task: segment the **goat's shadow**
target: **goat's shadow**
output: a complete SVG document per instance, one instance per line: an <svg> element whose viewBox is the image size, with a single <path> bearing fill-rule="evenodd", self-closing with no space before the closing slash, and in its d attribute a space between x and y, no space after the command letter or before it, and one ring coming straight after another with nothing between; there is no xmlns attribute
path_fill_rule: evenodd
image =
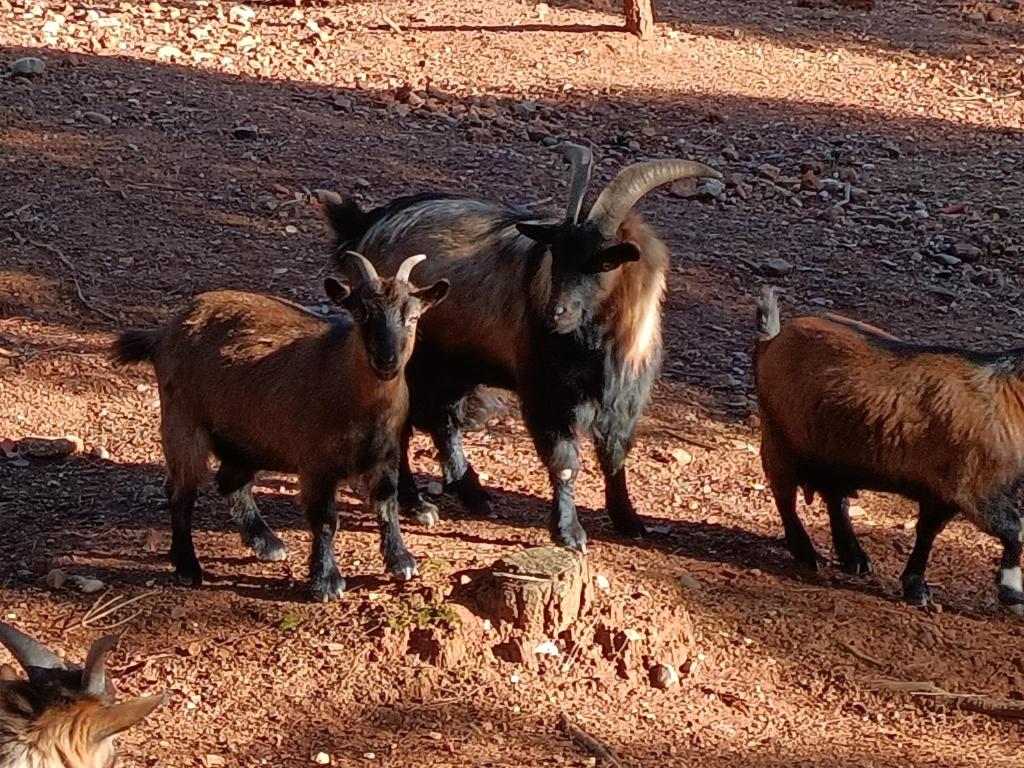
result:
<svg viewBox="0 0 1024 768"><path fill-rule="evenodd" d="M0 513L7 523L7 533L0 542L0 560L16 564L7 586L38 585L55 560L68 557L88 564L88 574L110 585L143 587L177 585L168 562L169 522L162 490L163 467L155 464L127 464L82 457L18 468L0 461L0 487L14 484L39 492L22 495L18 509L0 500ZM650 533L645 538L629 539L616 534L604 511L579 506L579 515L595 549L610 544L665 554L667 573L683 569L682 560L712 564L741 572L759 571L785 580L873 595L892 602L900 599L881 579L849 577L826 563L818 573L808 573L793 562L781 536L773 536L727 524L642 515ZM403 532L422 565L430 559L431 541L444 542L437 552L454 543L512 550L548 542L545 528L549 499L490 486L496 514L484 521L466 513L454 498L444 495L432 499L440 505L441 523L429 529L403 517ZM201 537L196 546L206 574L203 588L270 602L302 602L308 600L305 581L308 539L286 535L290 559L274 565L278 575L251 572L256 559L237 538L231 546L205 547ZM375 545L367 551L364 537L376 538L377 524L367 506L342 488L338 501L339 531L335 544L349 591L374 591L391 586L402 589L385 571ZM304 516L290 478L273 474L257 485L257 499L265 519L276 531L306 532ZM198 532L235 534L237 530L223 502L210 483L204 489L197 504L194 529ZM828 529L807 525L815 540L825 541ZM433 478L417 476L421 488ZM350 533L361 534L359 542L345 535Z"/></svg>

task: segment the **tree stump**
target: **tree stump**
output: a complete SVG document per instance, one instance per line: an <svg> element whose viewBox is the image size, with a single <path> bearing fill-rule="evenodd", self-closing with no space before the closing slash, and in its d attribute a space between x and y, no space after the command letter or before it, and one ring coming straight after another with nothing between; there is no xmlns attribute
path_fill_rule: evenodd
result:
<svg viewBox="0 0 1024 768"><path fill-rule="evenodd" d="M624 0L624 10L626 22L626 30L644 39L648 39L654 35L654 23L653 0Z"/></svg>
<svg viewBox="0 0 1024 768"><path fill-rule="evenodd" d="M577 619L590 598L590 584L589 571L585 558L569 550L553 546L527 549L504 558L495 563L483 580L478 596L479 607L484 614L497 621L508 623L528 637L553 638L566 629Z"/></svg>

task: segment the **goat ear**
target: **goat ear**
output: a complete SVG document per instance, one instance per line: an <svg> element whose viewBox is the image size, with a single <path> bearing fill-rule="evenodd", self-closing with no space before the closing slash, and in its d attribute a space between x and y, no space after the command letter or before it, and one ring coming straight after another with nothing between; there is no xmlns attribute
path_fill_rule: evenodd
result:
<svg viewBox="0 0 1024 768"><path fill-rule="evenodd" d="M18 675L14 668L7 664L0 665L0 681L14 681L19 679Z"/></svg>
<svg viewBox="0 0 1024 768"><path fill-rule="evenodd" d="M443 301L448 295L450 288L450 281L446 279L440 279L430 286L413 291L411 294L420 300L422 311Z"/></svg>
<svg viewBox="0 0 1024 768"><path fill-rule="evenodd" d="M94 742L99 743L118 734L139 723L147 717L159 706L167 701L168 695L164 693L156 696L134 698L110 706L104 707L95 712L91 719L92 738Z"/></svg>
<svg viewBox="0 0 1024 768"><path fill-rule="evenodd" d="M324 289L329 299L336 305L343 305L345 301L351 294L351 287L333 277L329 277L324 279Z"/></svg>
<svg viewBox="0 0 1024 768"><path fill-rule="evenodd" d="M516 223L516 228L520 234L539 243L550 246L555 240L561 225L546 223L525 221Z"/></svg>
<svg viewBox="0 0 1024 768"><path fill-rule="evenodd" d="M588 265L590 272L594 273L611 271L628 262L637 262L640 258L640 253L638 247L632 243L622 242L603 249L596 254L590 261Z"/></svg>

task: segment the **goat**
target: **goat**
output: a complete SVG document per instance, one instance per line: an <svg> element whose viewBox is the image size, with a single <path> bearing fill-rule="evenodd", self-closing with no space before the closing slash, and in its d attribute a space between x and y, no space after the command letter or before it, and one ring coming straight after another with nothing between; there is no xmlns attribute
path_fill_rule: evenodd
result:
<svg viewBox="0 0 1024 768"><path fill-rule="evenodd" d="M650 191L678 178L721 176L701 163L676 160L641 162L623 169L601 193L583 221L578 220L591 175L591 150L566 143L556 148L573 164L569 199L564 220L537 221L532 214L489 201L444 194L409 195L367 212L335 193L319 193L339 248L356 248L382 269L398 264L418 243L438 253L428 268L431 275L446 273L453 286L445 307L426 320L408 372L412 419L403 436L404 457L413 426L429 431L439 452L445 486L472 512L490 512L490 499L462 451L464 399L481 384L517 392L523 416L554 489L548 530L556 543L585 552L587 537L577 517L573 491L579 468L578 431L592 434L604 479L607 512L617 532L635 537L646 533L629 497L624 464L662 359L660 312L669 264L668 248L631 209ZM412 512L425 508L405 459L400 480L400 501Z"/></svg>
<svg viewBox="0 0 1024 768"><path fill-rule="evenodd" d="M137 698L115 703L112 696L113 690L105 672L105 656L116 646L117 638L112 636L101 638L92 645L83 668L68 665L44 646L8 624L0 621L0 640L25 671L28 679L23 679L7 664L0 665L0 768L110 768L116 761L115 736L142 721L167 700L167 694Z"/></svg>
<svg viewBox="0 0 1024 768"><path fill-rule="evenodd" d="M797 318L781 328L775 291L765 286L758 305L754 366L762 429L761 460L782 520L788 547L797 561L815 570L819 557L796 513L796 491L802 487L807 504L819 493L827 505L834 547L843 569L852 574L870 572L870 562L853 531L848 512L848 498L863 489L899 494L919 504L915 544L900 581L908 602L924 605L933 599L924 573L936 536L959 513L1003 543L998 598L1016 613L1024 614L1024 590L1021 573L1022 525L1014 497L1024 481L1024 348L995 354L910 344L871 326L837 316Z"/></svg>
<svg viewBox="0 0 1024 768"><path fill-rule="evenodd" d="M450 284L443 279L421 289L409 284L410 270L427 257L419 255L402 260L392 279L379 277L373 265L357 253L348 253L341 263L359 273L352 286L328 277L324 286L331 300L348 311L324 318L289 302L259 294L225 291L201 294L160 330L123 332L113 347L117 364L151 361L156 371L161 403L161 434L168 472L167 489L172 523L171 558L181 583L201 585L203 576L192 541L192 513L198 487L206 475L210 451L221 461L215 480L241 529L243 541L263 560L284 559L285 546L260 515L251 490L256 471L263 469L298 473L302 500L313 535L309 582L314 599L325 601L341 596L345 586L334 559L333 542L338 522L333 500L338 482L360 477L369 492L371 506L377 518L384 564L395 577L406 580L416 574L416 562L402 541L397 514L398 448L408 409L408 391L403 371L413 349L419 315L443 300ZM427 525L438 519L425 511L419 517Z"/></svg>

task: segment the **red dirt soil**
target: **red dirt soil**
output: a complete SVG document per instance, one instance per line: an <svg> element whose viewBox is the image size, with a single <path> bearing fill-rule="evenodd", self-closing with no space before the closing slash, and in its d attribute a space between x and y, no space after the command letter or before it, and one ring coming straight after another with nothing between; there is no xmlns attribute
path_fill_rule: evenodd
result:
<svg viewBox="0 0 1024 768"><path fill-rule="evenodd" d="M944 610L925 612L900 604L898 578L913 540L914 508L900 500L866 493L854 519L876 571L855 579L828 565L813 578L794 568L760 470L750 364L754 295L766 279L781 287L785 315L825 309L848 314L907 338L988 348L1020 346L1024 191L1024 13L1016 0L1001 5L882 0L877 3L659 0L657 38L644 44L620 32L618 8L603 2L341 2L233 5L201 0L101 3L0 0L0 63L38 55L47 71L35 77L0 76L0 438L75 434L86 452L52 464L0 458L0 606L3 616L77 659L105 626L125 633L113 660L124 693L172 692L172 703L122 741L127 766L306 766L325 759L342 766L586 766L596 762L558 727L561 710L632 766L1017 766L1020 761L1020 725L958 710L953 699L914 698L885 688L885 681L924 681L955 692L1024 698L1024 624L997 606L993 581L999 545L962 522L939 537L929 576ZM164 555L170 536L162 498L157 396L148 369L112 370L104 355L114 329L153 324L198 291L235 286L316 303L327 266L327 233L305 192L322 186L356 194L365 205L429 188L479 193L556 212L565 192L565 168L544 141L589 141L598 160L595 186L636 158L680 156L713 162L726 172L725 192L711 200L683 187L651 194L640 206L672 246L674 264L665 311L666 366L630 464L632 492L655 535L639 543L614 536L601 509L600 475L589 454L579 489L582 518L591 535L590 566L610 584L555 658L524 665L495 658L491 631L467 606L462 584L505 553L546 541L547 481L518 418L468 438L468 453L498 495L496 520L466 519L451 499L442 499L443 521L430 531L406 524L406 541L421 561L421 578L403 587L383 576L372 519L345 494L337 552L351 589L337 605L306 603L304 565L309 540L290 477L267 476L258 488L262 508L291 550L286 563L258 564L247 554L214 492L205 494L197 515L197 547L211 582L199 591L174 587ZM138 601L82 627L99 594L46 587L50 569L103 581L111 594ZM416 653L431 634L462 637L462 647L441 667ZM664 692L649 686L645 664L679 666L681 683ZM817 506L801 511L822 553L830 553L826 514ZM424 484L437 474L429 444L418 436L414 464ZM597 636L626 632L636 639L603 652Z"/></svg>

